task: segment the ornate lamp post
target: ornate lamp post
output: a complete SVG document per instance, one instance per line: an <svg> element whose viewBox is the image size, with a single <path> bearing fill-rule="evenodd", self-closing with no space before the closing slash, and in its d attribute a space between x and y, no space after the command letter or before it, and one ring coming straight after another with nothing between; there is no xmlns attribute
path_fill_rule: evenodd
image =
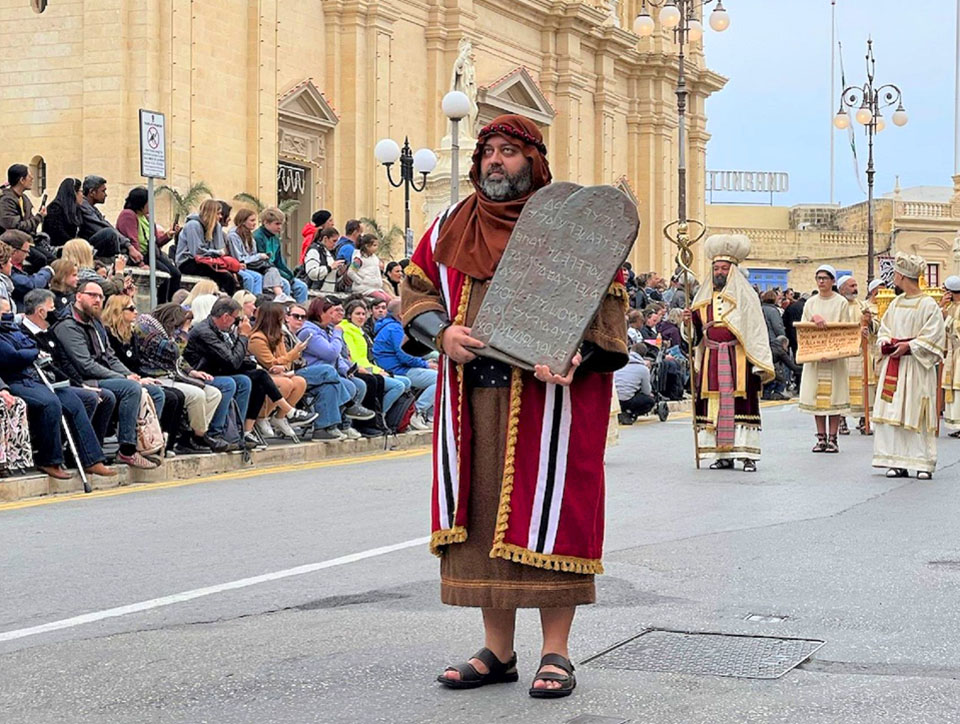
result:
<svg viewBox="0 0 960 724"><path fill-rule="evenodd" d="M702 40L704 29L701 19L703 8L715 0L643 0L640 12L634 21L633 32L642 37L649 37L654 33L656 25L648 10L648 5L659 10L658 16L663 27L673 31L678 48L678 81L676 90L678 118L678 218L664 228L664 235L678 246L677 264L688 273L688 302L690 291L690 278L694 274L689 266L694 258L690 247L705 234L705 223L687 218L686 176L686 113L688 92L685 69L685 44ZM723 32L730 26L730 20L721 0L717 0L708 22L714 31ZM690 239L690 223L697 227L696 238Z"/></svg>
<svg viewBox="0 0 960 724"><path fill-rule="evenodd" d="M377 161L385 166L389 183L396 188L404 187L405 197L405 236L404 255L409 258L413 250L413 233L410 223L410 191L422 192L425 187L428 174L434 170L437 164L437 156L429 149L423 148L413 153L407 137L402 148L393 139L383 139L376 144L374 154ZM399 160L400 164L400 181L395 181L392 176L391 166ZM414 178L416 173L423 174L419 185Z"/></svg>
<svg viewBox="0 0 960 724"><path fill-rule="evenodd" d="M471 100L464 92L455 90L447 93L442 100L442 110L452 123L451 146L451 182L450 199L451 205L457 204L459 196L459 122L470 114L471 108Z"/></svg>
<svg viewBox="0 0 960 724"><path fill-rule="evenodd" d="M841 131L850 127L850 118L845 108L852 110L857 121L864 126L868 141L868 161L866 172L868 186L867 265L867 278L868 282L874 278L874 220L873 201L874 179L875 174L873 148L875 134L883 130L886 124L881 112L885 108L898 105L891 118L895 126L904 126L908 121L908 116L903 106L901 90L896 85L888 84L878 87L874 85L875 71L875 61L872 45L872 40L868 39L866 59L867 81L861 86L849 86L842 91L839 110L834 119L834 126Z"/></svg>
<svg viewBox="0 0 960 724"><path fill-rule="evenodd" d="M686 82L684 46L689 42L697 42L703 38L704 28L701 20L703 8L714 0L643 0L640 12L634 21L633 32L642 37L650 37L655 30L655 22L647 8L647 4L659 10L659 19L663 27L673 31L678 48L678 81L676 89L678 120L678 218L666 225L663 230L665 237L677 246L676 264L684 273L686 304L688 310L692 301L694 274L692 266L694 256L691 247L704 236L706 229L705 222L687 219L686 186L686 113L688 90ZM730 20L721 0L716 0L716 5L710 16L709 24L714 31L722 32L729 27ZM695 416L693 423L695 448L699 449ZM687 326L687 339L693 339L692 320ZM691 392L695 400L695 375L691 375ZM696 455L698 470L700 465L699 450ZM690 225L695 226L695 233L691 236Z"/></svg>

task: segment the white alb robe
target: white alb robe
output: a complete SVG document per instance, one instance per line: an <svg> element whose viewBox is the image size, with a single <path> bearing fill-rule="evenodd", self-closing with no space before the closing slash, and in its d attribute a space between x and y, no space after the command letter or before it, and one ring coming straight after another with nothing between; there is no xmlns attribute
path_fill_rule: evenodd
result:
<svg viewBox="0 0 960 724"><path fill-rule="evenodd" d="M946 308L945 322L947 341L947 351L944 363L942 385L944 392L944 422L947 428L954 430L960 430L960 302L954 302Z"/></svg>
<svg viewBox="0 0 960 724"><path fill-rule="evenodd" d="M849 363L846 359L833 360L804 363L799 395L798 408L803 412L819 416L850 415ZM803 307L802 322L812 322L814 316L819 316L829 323L846 323L857 321L851 318L850 306L845 298L835 292L828 300L820 295L816 295L807 300Z"/></svg>
<svg viewBox="0 0 960 724"><path fill-rule="evenodd" d="M892 359L885 355L881 364L874 403L874 418L875 431L873 465L879 467L934 472L936 465L937 395L939 383L937 366L943 359L945 344L945 327L942 312L934 300L925 294L912 296L900 295L893 300L881 321L877 344L881 346L894 340L910 340L910 353L901 357L896 380L887 381L887 371Z"/></svg>

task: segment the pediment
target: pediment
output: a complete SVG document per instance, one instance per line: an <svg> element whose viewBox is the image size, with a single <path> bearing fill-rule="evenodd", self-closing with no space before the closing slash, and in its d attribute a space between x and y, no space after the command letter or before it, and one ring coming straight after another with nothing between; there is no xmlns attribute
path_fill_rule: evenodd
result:
<svg viewBox="0 0 960 724"><path fill-rule="evenodd" d="M521 114L531 119L541 126L549 126L557 114L526 67L519 67L488 85L479 87L478 93L479 121L483 126L499 115L507 113Z"/></svg>
<svg viewBox="0 0 960 724"><path fill-rule="evenodd" d="M308 78L281 95L278 101L278 115L281 124L287 123L305 129L310 129L320 132L325 132L335 127L339 123L339 118L333 108L311 79Z"/></svg>
<svg viewBox="0 0 960 724"><path fill-rule="evenodd" d="M615 189L616 188L629 198L632 203L639 209L640 203L626 175L619 178L614 184Z"/></svg>

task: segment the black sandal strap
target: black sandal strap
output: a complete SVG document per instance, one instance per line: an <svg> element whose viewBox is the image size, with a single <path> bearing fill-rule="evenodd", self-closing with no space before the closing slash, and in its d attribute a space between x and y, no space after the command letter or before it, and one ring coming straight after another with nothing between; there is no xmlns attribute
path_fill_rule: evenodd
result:
<svg viewBox="0 0 960 724"><path fill-rule="evenodd" d="M570 674L576 669L570 660L558 654L551 653L543 656L540 662L540 669L546 666L553 666L562 669ZM537 678L541 678L538 674Z"/></svg>
<svg viewBox="0 0 960 724"><path fill-rule="evenodd" d="M448 666L443 673L453 671L458 672L461 682L471 682L481 680L485 675L481 674L469 661L453 666Z"/></svg>
<svg viewBox="0 0 960 724"><path fill-rule="evenodd" d="M477 659L484 663L491 674L498 675L516 666L516 653L514 653L509 661L503 663L489 648L482 648L472 657Z"/></svg>

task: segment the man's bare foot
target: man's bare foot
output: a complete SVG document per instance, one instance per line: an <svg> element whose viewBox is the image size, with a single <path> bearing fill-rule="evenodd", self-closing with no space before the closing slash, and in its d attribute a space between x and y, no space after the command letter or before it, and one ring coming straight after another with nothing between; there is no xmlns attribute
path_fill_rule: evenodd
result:
<svg viewBox="0 0 960 724"><path fill-rule="evenodd" d="M478 674L485 675L489 672L489 668L484 662L477 658L473 657L467 661L474 667ZM458 681L461 677L459 672L455 670L450 670L443 673L444 678L453 681ZM500 662L509 662L513 656L511 651L504 656L497 652L493 652Z"/></svg>
<svg viewBox="0 0 960 724"><path fill-rule="evenodd" d="M545 681L539 678L535 678L533 685L533 688L538 689L559 689L563 685L558 681ZM548 665L540 668L537 673L538 676L543 673L552 673L565 676L569 673L555 666Z"/></svg>

